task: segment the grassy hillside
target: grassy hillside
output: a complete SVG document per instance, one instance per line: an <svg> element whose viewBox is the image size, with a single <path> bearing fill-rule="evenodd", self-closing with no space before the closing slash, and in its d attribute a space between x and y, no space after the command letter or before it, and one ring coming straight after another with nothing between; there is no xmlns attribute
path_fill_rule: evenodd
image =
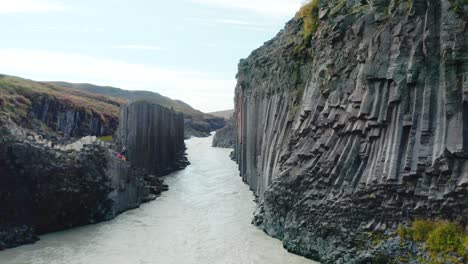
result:
<svg viewBox="0 0 468 264"><path fill-rule="evenodd" d="M231 110L227 110L214 112L209 113L210 115L223 118L227 120L228 119L232 117L234 113L234 111L232 108Z"/></svg>
<svg viewBox="0 0 468 264"><path fill-rule="evenodd" d="M91 84L81 83L53 82L43 82L46 84L58 86L62 87L66 89L76 89L87 92L97 94L103 95L130 101L135 100L145 99L165 107L168 108L172 108L177 111L193 117L196 119L200 119L205 117L205 114L193 108L189 105L179 100L174 100L157 93L153 92L145 91L132 91L124 90L119 88L107 86L99 86Z"/></svg>
<svg viewBox="0 0 468 264"><path fill-rule="evenodd" d="M75 109L100 116L104 119L109 118L117 118L120 104L125 101L117 98L111 98L104 96L90 93L75 89L66 89L57 85L41 83L17 77L4 75L0 75L0 113L9 116L14 119L27 119L34 101L47 97L51 99L55 99L65 105Z"/></svg>

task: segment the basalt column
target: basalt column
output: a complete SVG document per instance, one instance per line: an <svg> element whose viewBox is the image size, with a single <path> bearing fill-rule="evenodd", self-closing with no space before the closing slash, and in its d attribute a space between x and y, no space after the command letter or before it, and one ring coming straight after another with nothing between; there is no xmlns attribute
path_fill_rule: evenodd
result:
<svg viewBox="0 0 468 264"><path fill-rule="evenodd" d="M237 135L236 144L236 158L242 178L258 196L259 206L254 222L268 234L281 240L288 250L325 263L401 263L393 260L405 254L416 263L415 254L427 259L422 252L414 252L400 245L394 230L417 219L450 221L464 225L468 220L468 26L468 2L461 0L312 0L298 16L290 21L278 35L240 62L235 94Z"/></svg>
<svg viewBox="0 0 468 264"><path fill-rule="evenodd" d="M164 175L186 166L187 162L185 157L184 130L184 121L183 114L174 111L163 107L159 105L144 101L138 101L121 107L120 119L120 123L118 131L118 140L121 147L125 146L127 150L127 157L132 166L145 169L149 173L159 176Z"/></svg>

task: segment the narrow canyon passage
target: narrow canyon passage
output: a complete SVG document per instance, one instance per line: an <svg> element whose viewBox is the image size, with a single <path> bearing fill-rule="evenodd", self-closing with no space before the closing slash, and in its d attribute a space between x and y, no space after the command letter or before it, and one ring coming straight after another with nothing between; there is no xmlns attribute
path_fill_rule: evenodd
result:
<svg viewBox="0 0 468 264"><path fill-rule="evenodd" d="M0 263L5 264L73 264L142 264L159 263L190 264L203 263L230 264L285 263L296 264L316 262L285 252L280 241L269 237L250 223L255 206L253 195L238 176L236 164L228 159L229 149L217 149L211 147L211 138L194 138L187 141L188 155L191 165L184 170L166 177L166 182L171 188L155 201L144 205L140 208L126 212L111 221L42 236L40 241L34 244L0 252Z"/></svg>

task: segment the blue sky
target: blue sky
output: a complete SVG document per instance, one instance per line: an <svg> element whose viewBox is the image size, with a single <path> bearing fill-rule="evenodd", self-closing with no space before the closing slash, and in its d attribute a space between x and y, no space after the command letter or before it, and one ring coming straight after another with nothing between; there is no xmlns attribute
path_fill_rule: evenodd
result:
<svg viewBox="0 0 468 264"><path fill-rule="evenodd" d="M205 112L228 109L233 107L233 94L238 61L248 56L251 51L274 36L297 11L303 0L124 0L69 0L65 1L45 0L0 0L0 29L2 36L0 43L0 73L8 74L41 81L50 80L90 83L115 86L130 90L148 90L158 92L169 97L182 100Z"/></svg>

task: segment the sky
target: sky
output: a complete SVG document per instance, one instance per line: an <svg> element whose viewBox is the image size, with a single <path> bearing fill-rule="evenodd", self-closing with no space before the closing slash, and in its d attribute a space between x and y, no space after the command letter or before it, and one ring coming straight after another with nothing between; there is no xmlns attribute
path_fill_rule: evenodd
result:
<svg viewBox="0 0 468 264"><path fill-rule="evenodd" d="M0 31L2 35L0 43L0 73L41 81L64 81L113 86L129 90L147 90L156 92L174 99L179 99L204 112L232 109L238 62L275 35L298 10L303 0L78 0L0 0Z"/></svg>

